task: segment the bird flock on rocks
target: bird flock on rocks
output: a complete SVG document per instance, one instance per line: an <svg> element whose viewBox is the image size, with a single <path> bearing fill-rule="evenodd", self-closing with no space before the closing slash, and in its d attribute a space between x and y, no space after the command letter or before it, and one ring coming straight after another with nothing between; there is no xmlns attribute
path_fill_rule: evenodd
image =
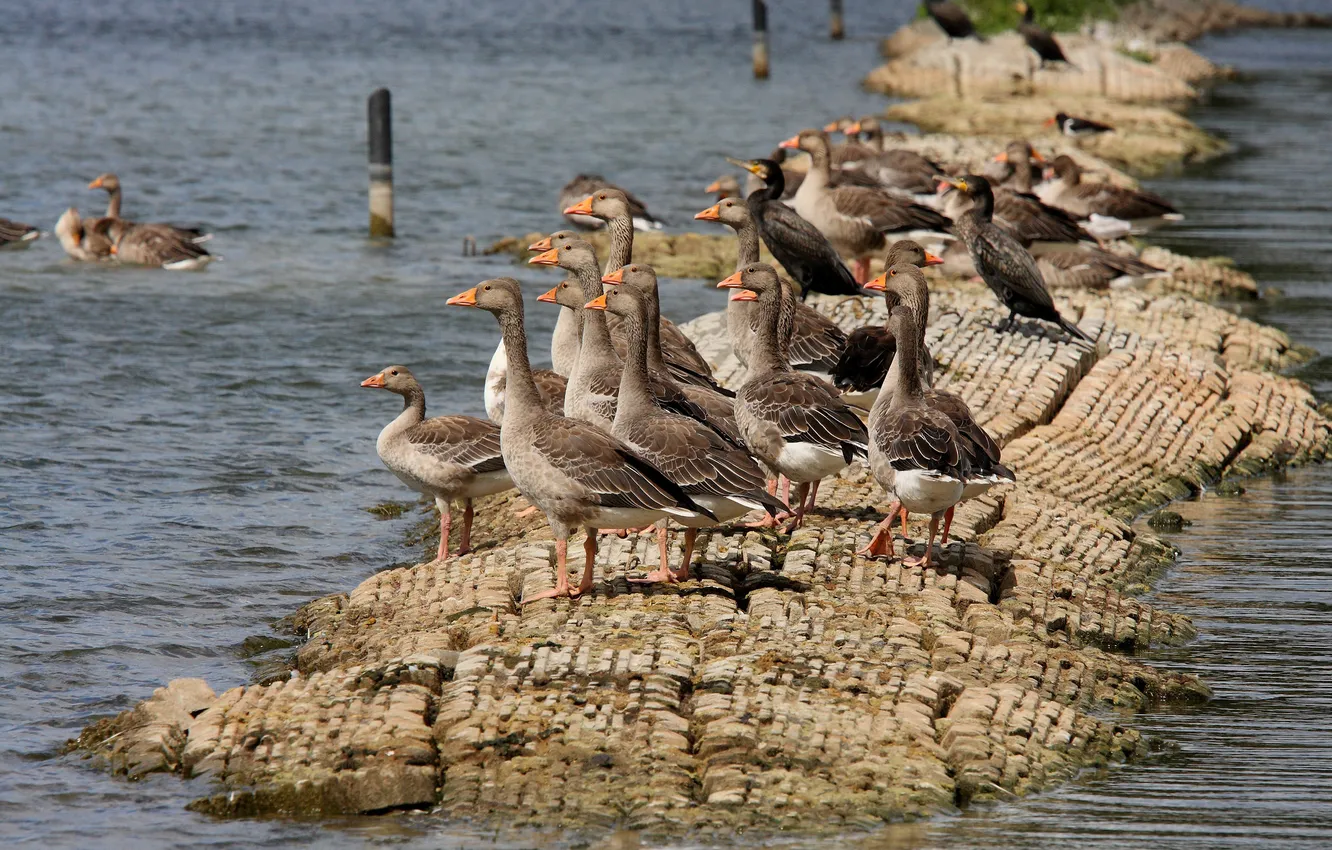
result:
<svg viewBox="0 0 1332 850"><path fill-rule="evenodd" d="M446 303L492 313L501 333L483 385L487 420L463 416L426 417L422 387L405 366L390 366L362 383L402 395L403 411L379 435L378 452L385 465L409 487L436 500L442 517L438 558L449 556L452 503L465 505L459 555L470 550L474 499L511 487L546 517L557 541L555 586L521 600L579 596L592 590L599 534L655 529L660 557L656 568L631 582L672 583L690 580L698 530L736 523L791 533L815 507L820 482L862 459L892 503L861 556L895 557L892 527L899 518L905 539L909 513L929 515L925 554L907 563L929 565L941 522L945 546L955 506L1015 477L962 398L934 387L935 364L925 344L931 294L924 269L938 265L983 280L1009 314L995 331L1012 332L1022 318L1039 320L1068 345L1095 345L1095 339L1062 314L1046 286L1096 288L1162 273L1111 240L1179 217L1171 205L1155 195L1084 180L1076 160L1064 155L1049 161L1023 139L996 153L981 175L892 146L876 118L845 118L795 133L764 159L727 159L745 170L744 180L726 174L706 188L718 198L693 218L724 225L735 233L736 271L715 285L729 291L725 334L745 374L735 387L722 386L688 337L660 312L657 275L650 264L634 261L634 233L663 227L641 200L597 175L580 175L560 192L560 212L571 226L532 243L529 264L562 269L567 278L535 299L560 310L550 343L552 370L531 366L520 283L511 276L484 280ZM885 298L887 320L847 333L804 300L809 293ZM580 529L586 532L584 573L572 582L567 567L567 540ZM683 527L683 559L675 570L668 560L668 523ZM1065 135L1087 133L1093 122L1061 114L1053 121ZM601 258L580 231L605 229L609 253ZM870 260L883 258L883 273L870 278ZM762 246L776 262L761 261Z"/></svg>

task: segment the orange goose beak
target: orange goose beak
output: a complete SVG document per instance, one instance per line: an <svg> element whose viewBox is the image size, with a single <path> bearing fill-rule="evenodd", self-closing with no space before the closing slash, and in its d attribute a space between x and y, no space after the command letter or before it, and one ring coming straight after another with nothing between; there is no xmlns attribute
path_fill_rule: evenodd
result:
<svg viewBox="0 0 1332 850"><path fill-rule="evenodd" d="M709 194L721 191L721 180L715 180L708 185L704 191Z"/></svg>
<svg viewBox="0 0 1332 850"><path fill-rule="evenodd" d="M782 148L795 149L799 149L799 133L789 138L782 141L778 146Z"/></svg>
<svg viewBox="0 0 1332 850"><path fill-rule="evenodd" d="M545 252L552 249L551 237L547 236L533 243L527 247L527 250L531 252Z"/></svg>
<svg viewBox="0 0 1332 850"><path fill-rule="evenodd" d="M862 285L864 289L877 292L882 292L886 290L886 283L887 271L884 272ZM928 260L931 255L927 254L927 265Z"/></svg>
<svg viewBox="0 0 1332 850"><path fill-rule="evenodd" d="M1009 161L1008 156L1006 151L1004 151L999 153L992 157L992 161L997 162L1003 162L1005 163Z"/></svg>
<svg viewBox="0 0 1332 850"><path fill-rule="evenodd" d="M474 287L466 291L450 298L446 302L447 305L473 307L477 305L476 296L477 289Z"/></svg>
<svg viewBox="0 0 1332 850"><path fill-rule="evenodd" d="M591 216L593 211L592 206L594 197L590 195L577 203L563 210L563 215L573 215L578 214Z"/></svg>
<svg viewBox="0 0 1332 850"><path fill-rule="evenodd" d="M118 244L112 244L109 250L109 253L114 256L114 255L118 255Z"/></svg>
<svg viewBox="0 0 1332 850"><path fill-rule="evenodd" d="M749 301L758 301L758 294L748 289L738 289L731 293L729 300L738 302Z"/></svg>
<svg viewBox="0 0 1332 850"><path fill-rule="evenodd" d="M1031 157L1034 161L1042 163L1046 162L1046 158L1033 148L1031 152Z"/></svg>
<svg viewBox="0 0 1332 850"><path fill-rule="evenodd" d="M103 182L101 178L98 178L88 184L88 189L95 189L103 187Z"/></svg>
<svg viewBox="0 0 1332 850"><path fill-rule="evenodd" d="M714 205L694 215L694 220L711 221L720 221L720 214L719 205Z"/></svg>
<svg viewBox="0 0 1332 850"><path fill-rule="evenodd" d="M838 124L835 120L826 124L823 128L823 132L831 133L838 132L839 129Z"/></svg>
<svg viewBox="0 0 1332 850"><path fill-rule="evenodd" d="M584 306L585 309L600 311L605 311L607 308L606 294L603 294L588 302Z"/></svg>
<svg viewBox="0 0 1332 850"><path fill-rule="evenodd" d="M856 122L846 127L844 133L849 137L855 135L861 132L861 126L860 122Z"/></svg>
<svg viewBox="0 0 1332 850"><path fill-rule="evenodd" d="M385 384L383 373L381 372L367 378L360 383L360 386L364 388L383 388Z"/></svg>
<svg viewBox="0 0 1332 850"><path fill-rule="evenodd" d="M556 298L558 287L554 287L537 297L538 302L554 304L557 303Z"/></svg>
<svg viewBox="0 0 1332 850"><path fill-rule="evenodd" d="M742 287L741 276L742 272L736 272L721 281L717 284L717 288L734 289L738 289Z"/></svg>
<svg viewBox="0 0 1332 850"><path fill-rule="evenodd" d="M529 259L527 263L537 265L557 265L558 261L558 251L550 249L538 255Z"/></svg>
<svg viewBox="0 0 1332 850"><path fill-rule="evenodd" d="M927 252L925 254L924 267L943 264L944 262L941 258L931 253Z"/></svg>
<svg viewBox="0 0 1332 850"><path fill-rule="evenodd" d="M619 268L609 273L601 278L601 282L604 284L614 285L623 283L623 268Z"/></svg>

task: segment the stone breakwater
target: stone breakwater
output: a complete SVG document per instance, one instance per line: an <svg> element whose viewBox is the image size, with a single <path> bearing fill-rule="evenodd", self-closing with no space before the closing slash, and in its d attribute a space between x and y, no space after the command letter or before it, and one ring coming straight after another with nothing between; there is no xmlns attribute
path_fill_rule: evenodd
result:
<svg viewBox="0 0 1332 850"><path fill-rule="evenodd" d="M109 768L134 779L159 770L178 774L198 790L193 809L215 815L326 814L420 808L495 825L653 830L839 832L1037 791L1085 769L1137 759L1152 747L1133 726L1131 711L1152 703L1205 701L1206 683L1135 660L1134 650L1189 641L1196 633L1187 619L1136 597L1175 557L1170 545L1129 525L1133 518L1229 477L1325 459L1332 446L1332 424L1304 385L1279 373L1309 356L1282 333L1227 312L1213 300L1259 297L1253 279L1224 261L1193 259L1148 247L1141 255L1170 274L1130 290L1056 292L1064 314L1098 339L1094 350L1050 338L1037 322L998 334L1003 313L982 285L930 273L933 298L928 340L940 386L960 394L999 442L1019 481L959 508L952 541L932 569L857 557L887 503L860 464L829 483L807 525L789 537L740 528L701 535L694 567L701 580L674 587L633 585L627 578L655 561L655 540L635 535L602 544L593 593L579 600L543 600L522 608L516 600L554 584L554 549L543 518L518 516L526 502L511 493L478 504L475 554L379 572L352 590L312 601L292 617L303 643L289 677L215 692L200 679L175 680L133 709L85 729L77 745ZM733 239L697 235L653 236L636 245L636 259L718 279L733 268ZM684 326L726 382L739 379L719 314ZM883 318L883 300L811 298L847 330ZM951 163L980 162L996 149L988 140L922 136ZM1110 180L1131 180L1091 152L1075 150Z"/></svg>

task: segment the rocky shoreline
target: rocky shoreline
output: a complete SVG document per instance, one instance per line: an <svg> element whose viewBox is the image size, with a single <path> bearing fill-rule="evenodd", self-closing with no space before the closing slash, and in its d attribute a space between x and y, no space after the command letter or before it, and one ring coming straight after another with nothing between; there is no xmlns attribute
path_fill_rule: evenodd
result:
<svg viewBox="0 0 1332 850"><path fill-rule="evenodd" d="M595 593L578 600L516 601L553 584L553 545L543 518L518 518L524 500L511 493L478 506L475 554L379 572L351 591L314 600L293 617L304 642L289 677L215 692L199 679L175 680L134 709L88 727L76 745L110 770L135 778L163 770L193 781L200 796L190 808L216 816L324 815L424 808L469 821L513 828L618 828L731 835L738 829L830 835L1041 790L1082 770L1136 759L1152 746L1132 725L1132 712L1152 703L1206 701L1206 683L1135 661L1133 651L1189 641L1196 633L1188 619L1135 598L1175 559L1170 545L1129 525L1134 518L1226 479L1325 459L1332 448L1332 423L1305 385L1279 373L1312 355L1279 331L1236 316L1211 302L1260 297L1253 279L1224 261L1186 258L1149 246L1141 256L1171 273L1128 290L1055 292L1062 309L1098 341L1095 351L1051 339L1033 322L1005 335L993 330L1003 314L983 285L933 275L929 339L942 387L961 394L999 443L1019 482L960 507L945 555L930 569L858 558L885 501L860 464L823 488L820 510L791 537L743 529L700 536L696 582L676 587L630 585L627 577L655 559L655 540L634 535L602 545ZM654 234L637 241L635 259L657 265L662 276L720 278L734 268L734 241L720 236ZM1070 152L1111 180L1204 156L1206 134L1172 153L1100 150L1071 140L1032 138L1043 151ZM952 125L907 143L951 163L980 164L1005 142ZM986 96L986 127L1008 135L1046 105L1021 92ZM725 381L738 375L715 314L684 326ZM848 329L882 319L882 300L814 298L810 301ZM1158 105L1115 104L1124 114L1174 140L1184 119Z"/></svg>

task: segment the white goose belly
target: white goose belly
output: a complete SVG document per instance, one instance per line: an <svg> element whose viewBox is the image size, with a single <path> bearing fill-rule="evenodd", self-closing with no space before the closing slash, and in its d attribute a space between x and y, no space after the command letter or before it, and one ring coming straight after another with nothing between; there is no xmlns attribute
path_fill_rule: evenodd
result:
<svg viewBox="0 0 1332 850"><path fill-rule="evenodd" d="M963 498L964 484L960 479L929 470L896 470L893 482L894 495L910 512L932 514L946 509L958 503Z"/></svg>
<svg viewBox="0 0 1332 850"><path fill-rule="evenodd" d="M841 451L807 442L787 442L780 451L775 466L794 483L806 483L820 480L835 474L848 465Z"/></svg>
<svg viewBox="0 0 1332 850"><path fill-rule="evenodd" d="M685 527L696 528L712 527L740 517L754 510L763 510L762 504L756 501L738 500L732 497L709 495L690 495L695 503L711 511L717 517L716 521L702 515L697 515L693 517L671 516L671 520Z"/></svg>

